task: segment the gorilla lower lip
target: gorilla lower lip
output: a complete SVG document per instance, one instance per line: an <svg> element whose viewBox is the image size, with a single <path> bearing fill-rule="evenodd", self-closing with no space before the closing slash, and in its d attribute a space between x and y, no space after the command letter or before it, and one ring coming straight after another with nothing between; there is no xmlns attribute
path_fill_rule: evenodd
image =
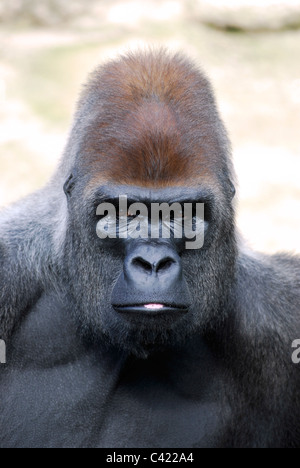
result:
<svg viewBox="0 0 300 468"><path fill-rule="evenodd" d="M172 316L181 315L189 310L187 306L166 305L158 303L159 304L153 303L137 305L123 305L113 306L116 311L122 314L136 316L152 317L161 316Z"/></svg>

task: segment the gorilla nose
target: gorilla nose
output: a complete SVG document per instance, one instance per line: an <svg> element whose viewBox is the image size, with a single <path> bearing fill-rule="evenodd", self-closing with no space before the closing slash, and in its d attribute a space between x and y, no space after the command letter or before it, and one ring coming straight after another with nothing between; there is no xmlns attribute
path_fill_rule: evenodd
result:
<svg viewBox="0 0 300 468"><path fill-rule="evenodd" d="M129 282L133 281L135 284L154 283L159 282L162 287L164 283L172 283L178 280L182 273L181 266L181 261L178 255L172 249L167 246L157 246L141 245L137 250L136 248L132 255L128 255L125 261L124 270L125 277Z"/></svg>
<svg viewBox="0 0 300 468"><path fill-rule="evenodd" d="M112 306L118 312L133 319L141 317L162 317L166 320L174 320L180 317L189 310L191 302L189 291L183 273L181 259L175 250L167 245L151 244L144 243L137 245L133 245L127 253L124 264L124 269L112 291Z"/></svg>
<svg viewBox="0 0 300 468"><path fill-rule="evenodd" d="M176 265L176 260L170 256L166 256L156 261L152 261L139 256L131 260L131 268L135 269L139 271L139 273L145 273L150 275L153 274L157 274L166 272Z"/></svg>

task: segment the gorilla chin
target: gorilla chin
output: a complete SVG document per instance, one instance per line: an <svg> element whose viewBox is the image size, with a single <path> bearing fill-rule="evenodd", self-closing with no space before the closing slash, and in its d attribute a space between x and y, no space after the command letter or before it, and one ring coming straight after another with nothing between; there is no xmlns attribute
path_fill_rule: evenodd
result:
<svg viewBox="0 0 300 468"><path fill-rule="evenodd" d="M163 304L154 303L127 305L114 304L109 307L97 299L92 303L89 298L78 297L72 296L71 301L77 305L73 312L74 318L79 327L79 333L89 345L92 341L95 346L105 347L120 350L141 359L147 359L150 354L180 346L199 328L199 316L197 320L197 307L189 302L187 305Z"/></svg>
<svg viewBox="0 0 300 468"><path fill-rule="evenodd" d="M110 327L106 329L105 335L111 345L130 353L139 358L145 359L152 353L183 344L187 338L193 333L194 329L191 318L192 314L188 308L165 306L159 307L159 304L148 304L144 305L125 307L115 307L108 312L111 316ZM110 323L106 316L106 320Z"/></svg>

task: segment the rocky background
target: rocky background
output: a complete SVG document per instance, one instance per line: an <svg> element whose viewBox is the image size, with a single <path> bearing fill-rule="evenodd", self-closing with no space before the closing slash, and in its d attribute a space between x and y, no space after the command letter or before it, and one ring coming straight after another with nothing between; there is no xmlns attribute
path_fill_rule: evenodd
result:
<svg viewBox="0 0 300 468"><path fill-rule="evenodd" d="M149 16L149 12L160 8L163 3L163 9L167 7L171 11L172 7L177 8L179 4L181 10L205 23L221 28L229 28L247 30L276 30L300 26L300 0L181 0L180 2L147 0L133 2L108 0L72 0L65 2L58 0L2 0L0 7L0 22L18 24L55 26L56 25L76 24L97 23L110 10L116 6L123 7L124 11L135 3L135 9L147 11L146 16Z"/></svg>
<svg viewBox="0 0 300 468"><path fill-rule="evenodd" d="M175 50L182 50L202 66L213 82L222 115L231 136L235 164L240 186L239 193L238 222L244 236L255 248L270 252L280 249L300 252L300 6L300 0L121 0L72 0L65 2L58 0L0 0L0 206L6 205L44 184L52 172L63 150L79 90L88 73L99 63L125 50L152 45L163 45Z"/></svg>

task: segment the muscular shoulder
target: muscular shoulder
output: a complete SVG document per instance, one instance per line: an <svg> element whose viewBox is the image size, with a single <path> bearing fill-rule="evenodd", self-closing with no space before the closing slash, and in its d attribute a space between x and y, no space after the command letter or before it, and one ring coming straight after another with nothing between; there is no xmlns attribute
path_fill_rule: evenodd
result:
<svg viewBox="0 0 300 468"><path fill-rule="evenodd" d="M238 260L238 265L239 273L245 278L255 280L255 278L260 280L267 281L269 284L279 282L291 287L297 284L300 285L300 256L285 253L281 253L274 255L269 255L256 252L246 251L248 252L241 251Z"/></svg>
<svg viewBox="0 0 300 468"><path fill-rule="evenodd" d="M300 257L287 254L268 255L253 253L241 253L238 260L238 267L236 296L240 310L242 310L253 327L259 326L273 329L284 336L293 336L298 333L300 336Z"/></svg>
<svg viewBox="0 0 300 468"><path fill-rule="evenodd" d="M47 368L62 364L66 362L71 362L81 349L80 341L77 337L76 327L72 319L72 313L67 301L63 296L54 291L47 293L43 292L39 298L22 319L12 335L7 341L8 347L8 364L13 363L15 367L43 367Z"/></svg>
<svg viewBox="0 0 300 468"><path fill-rule="evenodd" d="M49 216L47 216L45 205L43 210L43 198L41 192L36 193L5 209L0 211L0 334L3 338L9 336L13 329L25 312L33 306L45 288L46 283L50 283L50 270L49 265L53 264L50 259L52 248Z"/></svg>

